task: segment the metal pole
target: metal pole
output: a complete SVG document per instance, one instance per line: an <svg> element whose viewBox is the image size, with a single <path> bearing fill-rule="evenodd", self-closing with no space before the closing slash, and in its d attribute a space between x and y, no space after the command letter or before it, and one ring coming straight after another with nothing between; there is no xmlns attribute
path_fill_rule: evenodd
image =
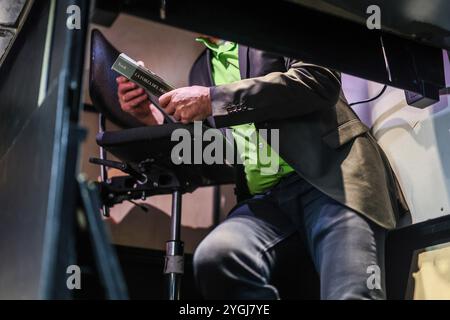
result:
<svg viewBox="0 0 450 320"><path fill-rule="evenodd" d="M182 276L184 272L184 244L181 240L180 234L181 228L181 219L182 195L179 190L175 190L172 194L172 208L170 232L170 238L166 245L166 256L164 272L168 275L168 296L169 300L179 300L180 298Z"/></svg>
<svg viewBox="0 0 450 320"><path fill-rule="evenodd" d="M102 133L105 131L106 126L106 122L105 118L102 113L99 113L99 132ZM105 165L101 165L100 167L101 173L100 171L101 177L101 181L105 183L108 181L108 173L107 168ZM100 159L103 160L107 160L107 156L106 151L103 147L100 147ZM103 214L104 216L109 217L109 209L110 208L105 205L102 206Z"/></svg>
<svg viewBox="0 0 450 320"><path fill-rule="evenodd" d="M175 241L179 241L180 239L181 216L181 192L177 190L173 192L172 197L172 208L171 223L170 236L170 240Z"/></svg>
<svg viewBox="0 0 450 320"><path fill-rule="evenodd" d="M214 227L218 226L220 222L221 206L221 190L220 186L214 186L213 191L213 225Z"/></svg>

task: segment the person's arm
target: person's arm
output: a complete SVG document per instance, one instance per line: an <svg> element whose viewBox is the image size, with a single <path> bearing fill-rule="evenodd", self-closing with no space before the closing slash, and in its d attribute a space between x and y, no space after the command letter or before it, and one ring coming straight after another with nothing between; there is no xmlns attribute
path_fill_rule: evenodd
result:
<svg viewBox="0 0 450 320"><path fill-rule="evenodd" d="M187 123L213 116L216 127L226 127L246 123L253 123L297 117L318 111L325 108L331 108L337 103L341 88L340 75L336 72L323 67L294 60L286 59L287 72L274 72L262 77L247 79L224 85L212 87L195 86L176 89L161 96L159 100L160 106L182 123Z"/></svg>
<svg viewBox="0 0 450 320"><path fill-rule="evenodd" d="M209 88L210 93L212 113L217 127L224 127L251 122L257 123L269 120L276 120L305 115L322 109L334 106L338 102L341 85L339 73L323 67L294 60L287 60L288 68L286 72L274 72L262 77L242 80L234 83Z"/></svg>

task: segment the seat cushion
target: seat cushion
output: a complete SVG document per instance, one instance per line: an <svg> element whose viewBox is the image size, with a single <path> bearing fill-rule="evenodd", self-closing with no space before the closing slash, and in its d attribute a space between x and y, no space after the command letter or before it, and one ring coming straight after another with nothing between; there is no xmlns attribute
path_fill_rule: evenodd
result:
<svg viewBox="0 0 450 320"><path fill-rule="evenodd" d="M194 125L185 125L176 123L157 126L152 126L135 128L117 131L110 131L97 134L97 143L119 159L137 168L139 164L145 161L148 163L154 164L161 168L173 171L180 181L184 181L195 182L198 186L203 185L207 185L226 184L234 182L234 168L228 165L222 164L217 164L207 165L202 162L202 164L193 164L194 160L194 137L198 138L197 143L201 142L201 132L194 136ZM190 163L176 165L172 160L172 150L174 146L180 143L180 141L171 141L172 133L178 129L186 129L190 134L191 154ZM202 151L205 144L202 143Z"/></svg>

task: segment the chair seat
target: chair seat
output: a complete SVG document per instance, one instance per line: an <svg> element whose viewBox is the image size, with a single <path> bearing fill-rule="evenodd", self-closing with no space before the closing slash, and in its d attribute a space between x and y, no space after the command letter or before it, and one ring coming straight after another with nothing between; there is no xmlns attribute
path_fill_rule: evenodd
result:
<svg viewBox="0 0 450 320"><path fill-rule="evenodd" d="M202 160L202 164L193 164L194 152L194 140L195 139L191 139L191 151L190 164L174 164L171 157L173 147L181 142L171 140L172 132L177 129L184 129L188 131L192 138L194 138L194 129L193 125L167 124L159 126L151 126L128 129L117 131L109 131L97 134L97 143L119 159L137 169L140 163L146 162L174 173L181 182L185 181L196 184L196 187L210 185L229 184L234 183L234 167L224 164L205 165ZM203 141L199 136L197 141Z"/></svg>

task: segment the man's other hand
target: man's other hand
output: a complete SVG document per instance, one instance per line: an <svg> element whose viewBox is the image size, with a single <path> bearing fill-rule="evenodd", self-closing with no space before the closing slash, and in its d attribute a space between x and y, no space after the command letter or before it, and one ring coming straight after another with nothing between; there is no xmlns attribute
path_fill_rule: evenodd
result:
<svg viewBox="0 0 450 320"><path fill-rule="evenodd" d="M163 123L164 118L160 111L153 105L151 103L145 90L141 88L123 76L119 76L116 80L118 84L118 97L121 108L124 112L128 113L144 124L149 125L155 125ZM138 62L142 65L144 63Z"/></svg>
<svg viewBox="0 0 450 320"><path fill-rule="evenodd" d="M186 124L195 121L201 121L212 115L212 111L210 94L210 90L208 87L196 86L188 87L176 89L161 96L159 100L160 106L165 109L168 114L172 115L176 120Z"/></svg>

